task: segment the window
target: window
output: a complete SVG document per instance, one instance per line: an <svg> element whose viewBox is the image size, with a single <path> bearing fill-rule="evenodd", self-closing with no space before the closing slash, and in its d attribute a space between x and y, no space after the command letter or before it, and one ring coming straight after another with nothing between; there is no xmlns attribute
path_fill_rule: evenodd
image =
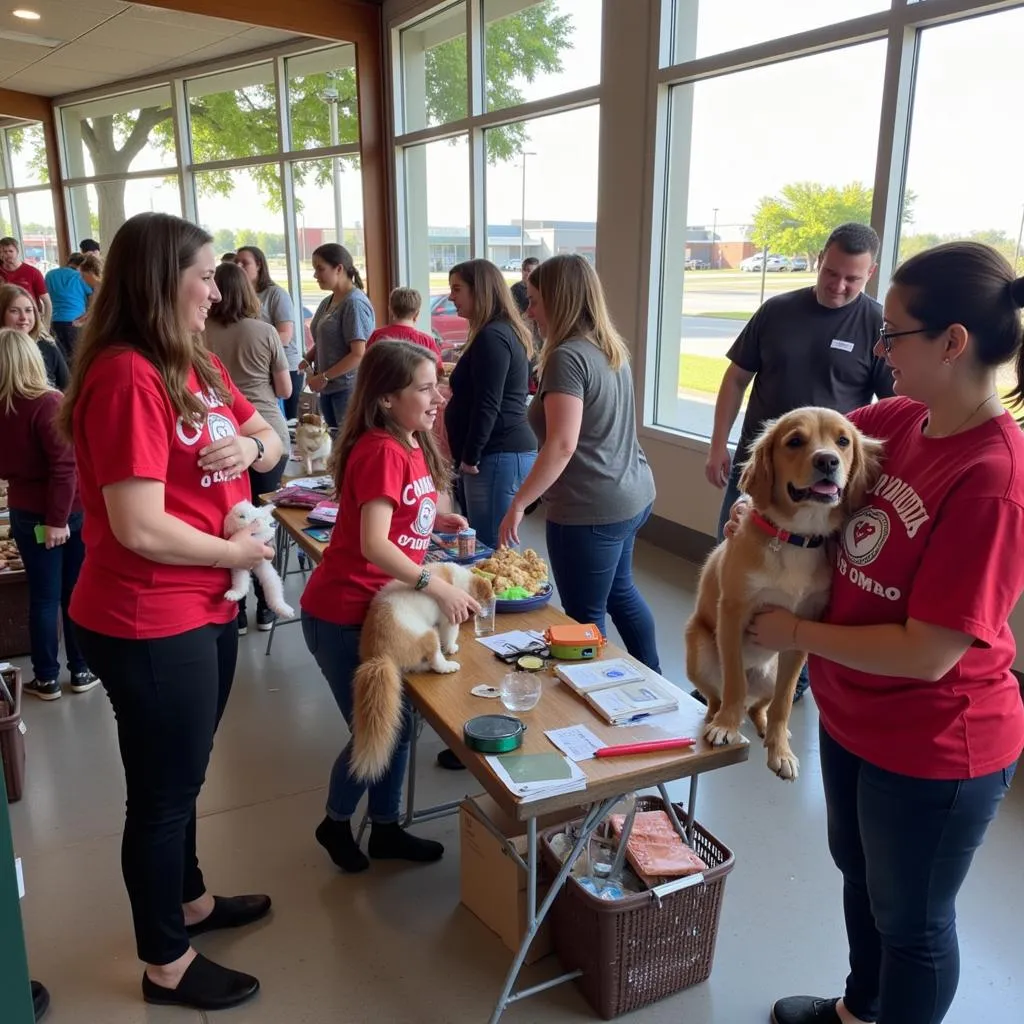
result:
<svg viewBox="0 0 1024 1024"><path fill-rule="evenodd" d="M842 4L823 2L819 0L675 0L673 62L678 63L775 39L889 9L892 0L846 0Z"/></svg>
<svg viewBox="0 0 1024 1024"><path fill-rule="evenodd" d="M287 263L280 170L276 164L219 171L196 172L198 223L214 237L213 245L217 254L247 245L257 245L266 254L271 278L284 287L288 287L290 276Z"/></svg>
<svg viewBox="0 0 1024 1024"><path fill-rule="evenodd" d="M365 283L365 249L363 231L361 175L358 157L341 157L297 162L293 166L297 235L297 253L302 304L313 311L323 296L312 274L311 254L321 244L338 241L348 249Z"/></svg>
<svg viewBox="0 0 1024 1024"><path fill-rule="evenodd" d="M169 86L164 85L140 92L105 98L63 108L61 112L67 162L66 177L71 179L174 167L176 160Z"/></svg>
<svg viewBox="0 0 1024 1024"><path fill-rule="evenodd" d="M49 175L46 159L46 149L43 126L40 122L7 128L7 136L13 187L22 187L49 183Z"/></svg>
<svg viewBox="0 0 1024 1024"><path fill-rule="evenodd" d="M426 329L432 326L445 340L464 341L468 333L466 322L444 308L443 297L448 295L448 271L455 264L471 257L469 194L469 155L466 135L451 139L405 148L403 159L405 182L405 284L417 289L425 297L421 325ZM427 324L427 295L432 305L438 304L438 310L431 313Z"/></svg>
<svg viewBox="0 0 1024 1024"><path fill-rule="evenodd" d="M129 218L143 212L161 212L181 216L180 191L177 176L170 176L102 182L71 188L69 194L74 231L73 244L88 237L99 241L104 248L109 245L117 229Z"/></svg>
<svg viewBox="0 0 1024 1024"><path fill-rule="evenodd" d="M272 64L266 63L190 80L186 84L193 161L197 164L271 154L280 151L280 143L276 91Z"/></svg>
<svg viewBox="0 0 1024 1024"><path fill-rule="evenodd" d="M486 103L487 109L496 110L599 84L600 78L602 0L546 0L540 3L510 5L508 0L484 0Z"/></svg>
<svg viewBox="0 0 1024 1024"><path fill-rule="evenodd" d="M486 173L487 221L487 258L510 272L517 271L523 258L530 255L542 260L560 253L579 252L594 260L596 239L598 139L599 133L599 109L596 105L488 130L486 134L486 151L492 159Z"/></svg>
<svg viewBox="0 0 1024 1024"><path fill-rule="evenodd" d="M7 197L0 196L0 235L7 236L13 235L13 225L11 220L10 201Z"/></svg>
<svg viewBox="0 0 1024 1024"><path fill-rule="evenodd" d="M467 116L466 6L464 0L402 31L401 36L401 53L404 123L399 130L407 132L459 120Z"/></svg>
<svg viewBox="0 0 1024 1024"><path fill-rule="evenodd" d="M671 88L670 154L663 238L660 344L656 374L655 422L698 436L710 437L716 393L728 363L726 352L764 297L813 284L814 259L832 227L847 220L869 222L885 56L885 42L874 42Z"/></svg>
<svg viewBox="0 0 1024 1024"><path fill-rule="evenodd" d="M45 272L59 263L59 259L52 194L48 187L40 190L18 193L15 199L17 206L21 237L21 249L24 260Z"/></svg>
<svg viewBox="0 0 1024 1024"><path fill-rule="evenodd" d="M355 63L355 48L350 44L290 58L286 61L291 138L290 150L301 150L358 143L358 108Z"/></svg>

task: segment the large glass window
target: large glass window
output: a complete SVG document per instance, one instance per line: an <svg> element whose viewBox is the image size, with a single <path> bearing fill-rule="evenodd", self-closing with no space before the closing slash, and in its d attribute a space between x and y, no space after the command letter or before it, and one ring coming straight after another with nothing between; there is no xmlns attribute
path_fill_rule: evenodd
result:
<svg viewBox="0 0 1024 1024"><path fill-rule="evenodd" d="M597 84L600 79L602 0L550 0L529 4L504 0L484 0L486 106L492 110L503 109L523 102L538 100Z"/></svg>
<svg viewBox="0 0 1024 1024"><path fill-rule="evenodd" d="M21 231L21 251L25 261L37 267L44 273L59 263L59 257L52 194L49 188L18 193L15 199Z"/></svg>
<svg viewBox="0 0 1024 1024"><path fill-rule="evenodd" d="M892 0L846 0L842 3L832 3L821 0L675 0L673 62L678 63L759 43L889 9Z"/></svg>
<svg viewBox="0 0 1024 1024"><path fill-rule="evenodd" d="M494 157L486 173L487 258L510 272L510 280L518 279L518 268L523 258L530 255L542 260L559 253L578 252L593 260L596 246L597 176L599 129L599 109L596 105L515 124L515 136L507 136L508 127L491 129L486 132L488 153ZM491 138L496 132L502 136L497 142ZM578 172L566 173L566 168L577 168Z"/></svg>
<svg viewBox="0 0 1024 1024"><path fill-rule="evenodd" d="M469 158L467 137L463 136L451 141L443 140L404 149L406 262L408 270L407 284L418 289L424 297L424 307L421 313L421 327L435 330L445 341L464 342L468 333L466 321L459 318L448 300L448 272L453 265L471 257L469 191Z"/></svg>
<svg viewBox="0 0 1024 1024"><path fill-rule="evenodd" d="M348 44L290 58L286 62L292 150L312 149L358 142L358 103L355 66L355 47Z"/></svg>
<svg viewBox="0 0 1024 1024"><path fill-rule="evenodd" d="M198 163L237 159L274 153L280 150L276 89L272 64L265 63L190 80L186 84L193 160Z"/></svg>
<svg viewBox="0 0 1024 1024"><path fill-rule="evenodd" d="M671 136L674 141L670 158L655 422L703 437L711 434L715 398L728 362L726 352L764 297L813 284L815 259L831 228L847 220L870 222L886 44L877 42L675 87L671 91ZM779 118L779 102L785 102L785 118Z"/></svg>
<svg viewBox="0 0 1024 1024"><path fill-rule="evenodd" d="M74 244L87 236L107 247L123 221L142 212L159 212L181 216L180 189L176 175L101 182L73 187L69 192L76 237L71 240ZM106 219L101 219L101 211L118 210L117 216L111 219L108 211Z"/></svg>
<svg viewBox="0 0 1024 1024"><path fill-rule="evenodd" d="M13 187L21 187L49 183L49 174L46 159L46 147L43 127L41 123L35 122L6 129Z"/></svg>
<svg viewBox="0 0 1024 1024"><path fill-rule="evenodd" d="M169 86L164 85L138 92L105 98L63 108L61 112L67 161L66 178L73 179L174 167L176 160Z"/></svg>
<svg viewBox="0 0 1024 1024"><path fill-rule="evenodd" d="M468 115L467 95L466 4L461 1L401 32L401 53L404 124L400 130L407 132L460 120Z"/></svg>

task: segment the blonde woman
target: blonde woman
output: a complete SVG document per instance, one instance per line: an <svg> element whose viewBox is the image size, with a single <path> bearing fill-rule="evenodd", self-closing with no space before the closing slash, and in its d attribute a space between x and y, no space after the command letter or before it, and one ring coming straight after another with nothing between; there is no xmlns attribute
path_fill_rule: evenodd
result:
<svg viewBox="0 0 1024 1024"><path fill-rule="evenodd" d="M45 367L46 378L50 385L62 391L66 389L69 379L68 366L60 350L54 342L43 334L42 325L35 302L29 292L17 285L5 284L0 287L0 328L10 328L28 335L36 342Z"/></svg>
<svg viewBox="0 0 1024 1024"><path fill-rule="evenodd" d="M100 681L91 673L80 650L67 608L85 555L82 540L82 507L78 493L73 448L60 436L56 422L62 395L48 384L46 370L35 340L21 331L3 328L0 332L0 477L8 481L11 531L25 569L29 587L29 615L31 658L34 676L24 690L48 702L61 698L58 628L58 614L62 614L67 659L73 692L86 692Z"/></svg>
<svg viewBox="0 0 1024 1024"><path fill-rule="evenodd" d="M499 269L488 260L478 259L457 264L449 273L450 296L460 316L469 321L469 338L450 379L451 397L444 414L453 463L461 473L467 515L481 542L494 548L498 541L498 528L516 492L532 468L537 455L537 440L527 421L526 408L532 340L514 302L510 289Z"/></svg>
<svg viewBox="0 0 1024 1024"><path fill-rule="evenodd" d="M630 654L656 671L660 670L653 615L633 582L632 559L635 537L651 514L655 493L654 479L636 434L634 394L627 347L609 318L600 282L588 260L573 253L549 258L532 272L527 283L529 311L546 340L539 359L540 383L528 417L541 446L534 468L517 492L499 529L501 543L518 543L518 528L527 507L542 496L546 505L548 555L565 612L577 621L596 624L604 633L606 614L610 614Z"/></svg>

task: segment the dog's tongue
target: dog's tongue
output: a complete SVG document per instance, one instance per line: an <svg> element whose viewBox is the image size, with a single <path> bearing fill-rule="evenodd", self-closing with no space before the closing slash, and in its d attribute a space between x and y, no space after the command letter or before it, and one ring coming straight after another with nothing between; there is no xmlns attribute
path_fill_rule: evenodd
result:
<svg viewBox="0 0 1024 1024"><path fill-rule="evenodd" d="M811 486L811 491L814 493L829 496L833 496L838 494L839 488L834 482L820 481Z"/></svg>

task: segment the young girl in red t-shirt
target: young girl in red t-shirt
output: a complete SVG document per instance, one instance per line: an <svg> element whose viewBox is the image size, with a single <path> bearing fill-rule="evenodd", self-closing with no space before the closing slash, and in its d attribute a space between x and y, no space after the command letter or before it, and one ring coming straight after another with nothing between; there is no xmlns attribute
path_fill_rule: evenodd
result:
<svg viewBox="0 0 1024 1024"><path fill-rule="evenodd" d="M231 688L237 652L236 605L225 599L232 569L250 569L274 553L246 529L225 540L222 523L234 503L251 498L246 469L269 470L281 459L281 439L234 386L222 366L199 341L210 305L220 297L213 280L216 261L208 233L184 220L164 214L141 214L126 221L112 240L106 267L111 285L99 289L79 349L60 419L66 435L73 440L85 513L85 560L69 609L88 665L100 675L115 713L127 793L122 866L134 919L138 956L147 964L142 985L145 1001L214 1010L236 1005L257 992L256 978L210 962L190 946L192 935L255 921L271 908L268 896L216 897L208 893L196 857L196 801L204 780L215 732Z"/></svg>
<svg viewBox="0 0 1024 1024"><path fill-rule="evenodd" d="M395 579L430 593L453 622L462 623L480 608L469 595L434 576L423 565L434 527L454 533L468 526L464 517L437 510L446 500L451 471L438 451L432 428L444 402L437 388L436 364L428 349L406 342L395 342L372 347L362 360L346 418L335 447L333 469L339 504L338 520L322 562L313 573L301 599L303 629L307 645L324 675L351 731L352 725L352 679L357 666L360 632L370 601L385 583ZM368 849L371 858L396 858L422 862L440 859L444 847L405 832L398 824L402 783L408 757L413 716L406 706L404 728L385 776L369 786L368 812L372 823ZM331 772L326 814L315 835L337 865L349 873L364 870L370 864L354 840L349 822L367 786L348 773L350 743L340 753Z"/></svg>
<svg viewBox="0 0 1024 1024"><path fill-rule="evenodd" d="M1020 541L1024 533L1024 436L1000 402L996 368L1016 358L1018 382L1010 397L1019 403L1024 395L1020 318L1024 284L995 250L976 243L951 243L920 253L897 268L885 300L885 323L875 351L892 367L896 397L853 412L851 419L866 433L885 441L883 472L863 507L844 526L837 553L830 606L823 622L802 620L781 609L757 615L749 635L764 648L810 652L812 688L820 710L820 747L831 853L842 875L851 970L841 1000L794 996L775 1003L774 1024L939 1024L956 993L959 971L954 900L1010 782L1024 743L1024 709L1012 667L1016 649L1007 620L1024 588Z"/></svg>

